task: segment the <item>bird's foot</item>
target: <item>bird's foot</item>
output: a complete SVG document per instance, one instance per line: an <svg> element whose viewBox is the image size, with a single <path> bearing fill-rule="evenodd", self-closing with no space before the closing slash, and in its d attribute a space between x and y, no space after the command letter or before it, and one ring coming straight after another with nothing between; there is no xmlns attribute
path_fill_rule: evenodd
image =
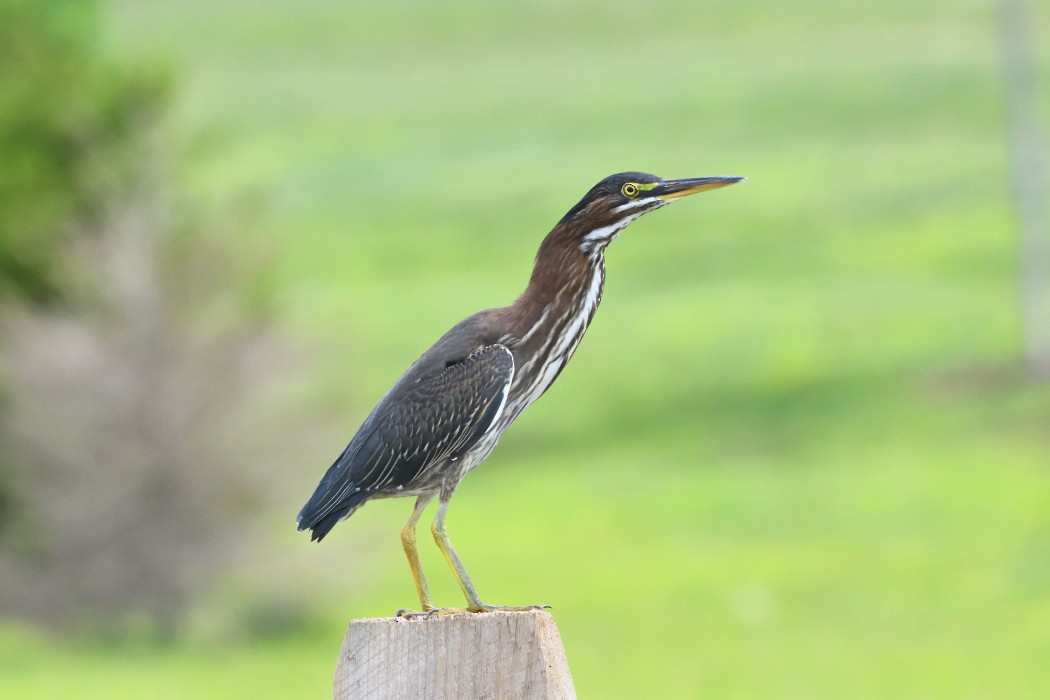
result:
<svg viewBox="0 0 1050 700"><path fill-rule="evenodd" d="M502 611L507 612L526 612L546 609L550 609L550 605L509 606L489 605L480 602L476 602L467 608L467 612L478 613Z"/></svg>
<svg viewBox="0 0 1050 700"><path fill-rule="evenodd" d="M479 602L466 608L432 608L422 611L416 611L405 609L398 609L396 617L404 619L428 619L435 616L442 616L463 613L483 613L499 611L510 612L526 612L546 609L550 609L550 605L510 606L501 606L484 604Z"/></svg>
<svg viewBox="0 0 1050 700"><path fill-rule="evenodd" d="M435 616L440 616L466 612L468 611L463 608L438 608L434 607L421 611L416 611L405 609L399 609L396 614L396 617L404 619L428 619Z"/></svg>

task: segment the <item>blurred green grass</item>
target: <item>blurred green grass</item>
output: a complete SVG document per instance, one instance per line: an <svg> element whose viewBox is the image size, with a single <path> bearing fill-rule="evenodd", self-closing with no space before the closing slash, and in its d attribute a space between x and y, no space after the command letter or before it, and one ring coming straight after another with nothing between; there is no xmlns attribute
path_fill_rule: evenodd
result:
<svg viewBox="0 0 1050 700"><path fill-rule="evenodd" d="M264 198L262 238L280 254L279 282L286 328L330 352L316 360L307 394L341 421L318 440L304 440L284 511L274 513L270 595L314 609L322 623L296 634L138 649L51 641L8 627L0 637L0 690L10 697L311 697L326 694L344 625L352 617L388 615L415 596L396 538L410 503L388 501L365 508L317 548L290 532L292 516L357 424L403 369L454 321L482 307L507 303L523 288L541 235L600 177L635 168L669 176L746 174L746 184L690 200L635 224L610 250L605 303L570 369L459 490L449 528L486 601L553 605L581 697L1033 697L1050 685L1050 388L1029 382L1019 367L1014 237L1009 206L993 5L986 2L579 2L517 6L482 4L183 1L112 3L112 45L125 56L170 56L185 77L178 119L186 133L201 133L187 176L203 198L252 190ZM435 552L423 552L438 601L457 605L459 595ZM1048 34L1044 7L1036 33Z"/></svg>

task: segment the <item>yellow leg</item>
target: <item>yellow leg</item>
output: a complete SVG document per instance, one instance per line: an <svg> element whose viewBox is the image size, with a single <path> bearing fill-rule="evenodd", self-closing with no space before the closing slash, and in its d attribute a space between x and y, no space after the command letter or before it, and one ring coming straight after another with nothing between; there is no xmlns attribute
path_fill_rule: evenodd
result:
<svg viewBox="0 0 1050 700"><path fill-rule="evenodd" d="M445 522L448 505L448 500L441 500L432 526L432 530L436 543L455 575L468 604L467 610L474 612L484 611L492 607L482 604L463 564L448 538Z"/></svg>
<svg viewBox="0 0 1050 700"><path fill-rule="evenodd" d="M452 545L447 533L445 523L448 505L448 500L441 500L432 526L432 530L436 543L455 575L467 602L467 612L486 612L498 610L520 611L537 609L545 606L536 606L514 607L489 605L481 602L462 562ZM453 610L442 611L437 612L457 612Z"/></svg>
<svg viewBox="0 0 1050 700"><path fill-rule="evenodd" d="M410 517L401 531L401 538L404 550L407 558L423 611L428 612L434 609L434 607L422 569L416 545L416 528L419 519L426 507L432 499L434 495L421 495L417 499Z"/></svg>

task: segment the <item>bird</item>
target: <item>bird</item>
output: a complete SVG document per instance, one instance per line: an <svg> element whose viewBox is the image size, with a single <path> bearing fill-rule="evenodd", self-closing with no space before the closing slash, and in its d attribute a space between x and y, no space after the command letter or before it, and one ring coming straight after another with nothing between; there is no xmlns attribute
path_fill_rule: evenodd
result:
<svg viewBox="0 0 1050 700"><path fill-rule="evenodd" d="M532 609L483 603L448 535L446 521L450 500L463 477L487 458L510 425L555 382L576 350L601 301L604 289L606 248L632 221L685 196L735 184L746 178L731 175L667 180L642 172L623 172L601 179L557 223L540 244L526 289L511 305L483 310L456 324L415 361L372 410L349 443L326 472L297 517L298 531L311 530L311 541L321 541L334 526L370 500L397 497L416 497L412 513L401 531L401 539L422 610L419 614ZM426 507L437 496L438 504L431 530L437 546L450 567L467 602L466 608L439 608L434 605L417 551L417 524Z"/></svg>

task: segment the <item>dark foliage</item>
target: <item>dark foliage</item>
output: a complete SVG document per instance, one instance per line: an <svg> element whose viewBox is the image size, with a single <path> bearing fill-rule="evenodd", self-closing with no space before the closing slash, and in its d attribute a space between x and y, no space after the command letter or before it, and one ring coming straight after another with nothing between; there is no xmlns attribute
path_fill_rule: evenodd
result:
<svg viewBox="0 0 1050 700"><path fill-rule="evenodd" d="M228 562L248 534L242 527L260 496L254 485L265 480L267 459L258 419L277 353L268 310L264 258L247 248L234 216L203 215L183 194L177 179L178 156L163 125L169 93L159 72L125 71L97 53L97 25L92 4L81 0L42 3L0 0L0 191L0 392L0 612L56 625L84 623L118 629L129 619L146 619L157 631L174 632L189 601Z"/></svg>

